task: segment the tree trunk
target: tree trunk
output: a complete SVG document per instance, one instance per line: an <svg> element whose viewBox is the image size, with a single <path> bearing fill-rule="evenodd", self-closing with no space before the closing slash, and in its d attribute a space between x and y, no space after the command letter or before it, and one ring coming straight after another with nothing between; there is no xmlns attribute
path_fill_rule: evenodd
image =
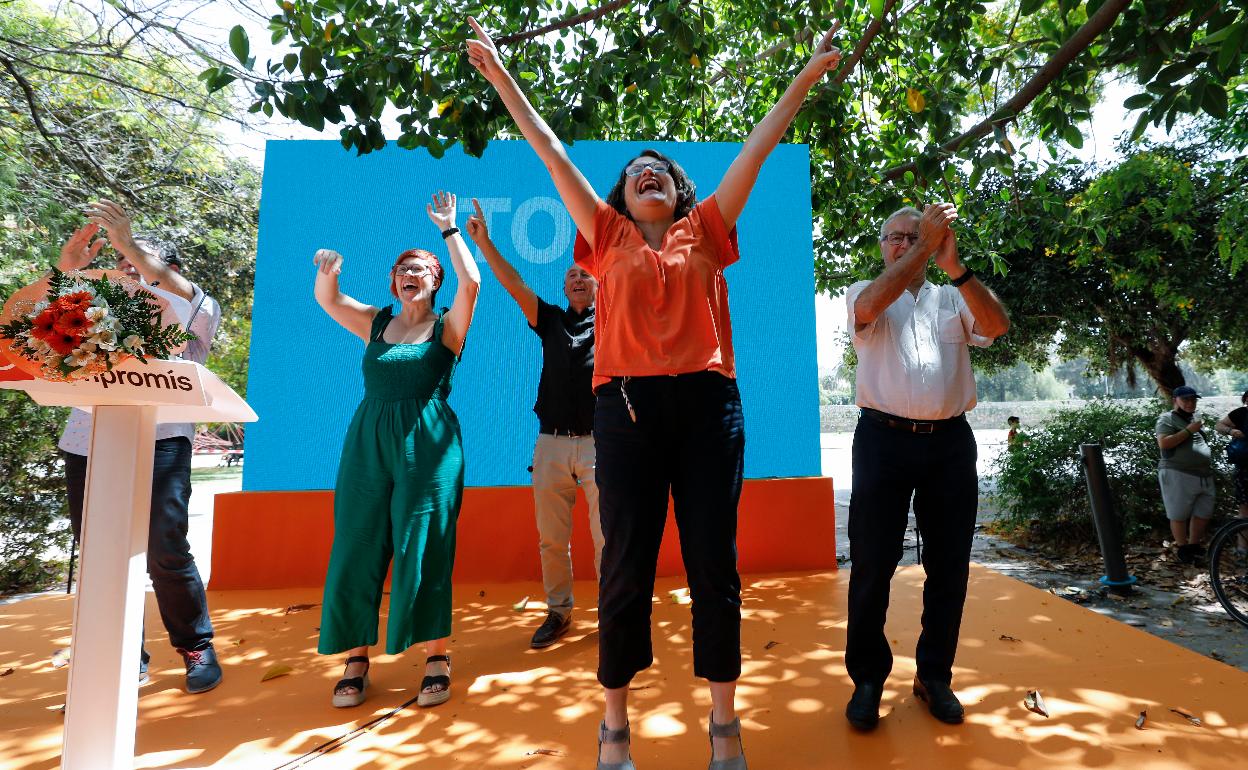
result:
<svg viewBox="0 0 1248 770"><path fill-rule="evenodd" d="M1158 387L1163 397L1169 399L1174 389L1185 384L1185 378L1177 363L1177 354L1183 339L1175 340L1151 340L1147 347L1133 345L1128 348L1133 356L1143 367Z"/></svg>

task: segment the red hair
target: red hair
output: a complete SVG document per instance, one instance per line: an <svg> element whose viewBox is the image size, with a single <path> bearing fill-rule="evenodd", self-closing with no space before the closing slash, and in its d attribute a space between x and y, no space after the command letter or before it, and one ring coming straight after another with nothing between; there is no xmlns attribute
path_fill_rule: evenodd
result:
<svg viewBox="0 0 1248 770"><path fill-rule="evenodd" d="M392 278L390 288L392 295L399 299L398 293L395 289L395 283L393 275L393 270L408 260L417 260L428 265L434 281L433 291L435 295L442 284L444 275L443 267L436 255L429 251L422 249L410 249L399 254L391 270Z"/></svg>

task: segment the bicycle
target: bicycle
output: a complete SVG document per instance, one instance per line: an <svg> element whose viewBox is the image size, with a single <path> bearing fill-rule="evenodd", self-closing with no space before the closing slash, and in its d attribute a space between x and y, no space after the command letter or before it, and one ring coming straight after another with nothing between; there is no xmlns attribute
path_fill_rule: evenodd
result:
<svg viewBox="0 0 1248 770"><path fill-rule="evenodd" d="M1213 538L1209 551L1210 582L1215 595L1231 617L1244 626L1248 628L1248 518L1235 518L1220 528Z"/></svg>

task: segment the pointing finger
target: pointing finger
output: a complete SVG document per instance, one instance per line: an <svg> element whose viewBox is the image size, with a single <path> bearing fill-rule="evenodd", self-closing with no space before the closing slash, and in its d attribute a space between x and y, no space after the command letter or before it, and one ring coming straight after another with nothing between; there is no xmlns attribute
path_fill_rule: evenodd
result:
<svg viewBox="0 0 1248 770"><path fill-rule="evenodd" d="M483 211L480 205L478 199L472 197L472 203L474 207L475 213L477 217L484 221L484 216Z"/></svg>

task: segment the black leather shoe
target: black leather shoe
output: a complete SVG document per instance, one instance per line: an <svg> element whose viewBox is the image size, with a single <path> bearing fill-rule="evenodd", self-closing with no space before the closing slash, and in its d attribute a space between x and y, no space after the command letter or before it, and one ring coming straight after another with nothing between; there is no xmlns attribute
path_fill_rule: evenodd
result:
<svg viewBox="0 0 1248 770"><path fill-rule="evenodd" d="M222 670L216 658L214 648L210 645L202 650L190 651L182 649L176 650L183 657L186 668L186 689L188 693L195 694L206 692L216 687L222 679Z"/></svg>
<svg viewBox="0 0 1248 770"><path fill-rule="evenodd" d="M927 703L929 711L940 721L949 724L961 724L964 719L964 710L949 684L941 682L924 682L916 678L913 687L914 694L921 700Z"/></svg>
<svg viewBox="0 0 1248 770"><path fill-rule="evenodd" d="M570 614L565 617L554 611L550 611L545 621L535 632L531 641L531 649L542 649L553 644L570 630L571 624Z"/></svg>
<svg viewBox="0 0 1248 770"><path fill-rule="evenodd" d="M879 707L882 695L882 685L874 684L862 684L857 686L846 707L845 714L847 719L853 727L861 731L871 731L877 727L879 720Z"/></svg>

